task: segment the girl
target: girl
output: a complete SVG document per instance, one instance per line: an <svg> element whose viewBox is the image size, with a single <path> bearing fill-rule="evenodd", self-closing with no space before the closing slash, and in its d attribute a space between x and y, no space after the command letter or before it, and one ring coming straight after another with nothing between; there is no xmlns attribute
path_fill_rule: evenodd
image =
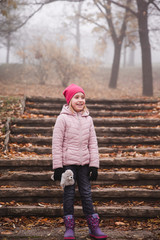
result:
<svg viewBox="0 0 160 240"><path fill-rule="evenodd" d="M63 91L63 95L66 97L67 104L63 106L62 110L56 121L53 132L52 147L53 160L54 178L56 180L61 180L62 173L68 169L72 170L74 175L74 179L77 183L81 198L82 201L83 211L86 217L89 228L89 235L95 239L105 239L108 237L99 229L99 216L94 211L91 193L91 188L90 181L95 181L98 175L99 161L99 157L97 141L94 127L92 118L90 116L85 104L85 94L83 89L75 84L72 84ZM64 239L75 239L74 232L74 228L75 224L74 219L74 205L75 187L75 183L74 185L66 186L64 189L63 199L64 221L66 228Z"/></svg>

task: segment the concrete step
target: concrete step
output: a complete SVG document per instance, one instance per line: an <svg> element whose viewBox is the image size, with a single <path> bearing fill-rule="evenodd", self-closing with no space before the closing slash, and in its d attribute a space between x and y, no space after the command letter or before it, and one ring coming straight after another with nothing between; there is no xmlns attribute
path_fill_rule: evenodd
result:
<svg viewBox="0 0 160 240"><path fill-rule="evenodd" d="M17 187L15 188L11 187L5 188L5 186L2 188L0 188L0 202L9 202L15 200L13 201L22 202L28 202L32 203L37 202L61 203L63 198L63 190L59 187L55 187L57 188L50 187L50 188L45 186L40 188L26 187ZM96 187L98 188L92 188L92 196L94 200L95 201L106 202L107 200L111 200L122 201L123 199L128 200L134 200L141 201L145 200L154 202L155 201L159 201L160 197L160 190L158 189L151 190L149 189L140 187L136 188L128 188L130 187L120 188L121 187L102 188ZM76 190L76 200L80 200L80 196L78 190Z"/></svg>
<svg viewBox="0 0 160 240"><path fill-rule="evenodd" d="M117 99L95 99L91 98L93 99L86 99L87 104L88 103L97 104L121 104L119 103L126 104L156 104L158 103L158 99L151 99L141 98L137 99L133 98ZM65 104L66 102L64 98L60 98L38 97L28 97L27 95L26 100L26 102L30 102L49 103L58 103Z"/></svg>
<svg viewBox="0 0 160 240"><path fill-rule="evenodd" d="M133 157L128 158L124 157L119 157L107 158L101 157L100 160L100 168L108 168L106 169L115 168L123 168L121 167L130 168L160 168L160 157ZM35 158L30 159L26 158L27 159L0 159L0 172L4 172L6 170L14 170L19 171L17 170L36 171L52 171L52 159L50 158L45 158L47 157L40 159L33 159Z"/></svg>
<svg viewBox="0 0 160 240"><path fill-rule="evenodd" d="M142 144L145 145L160 145L160 137L156 136L158 137L147 137L149 138L141 137L101 137L97 137L99 147L103 147L116 144L117 146L120 145L127 145L125 146L134 145ZM51 146L52 144L52 137L34 137L20 136L16 136L10 135L10 143L17 143L22 144L29 143L37 145L42 145Z"/></svg>
<svg viewBox="0 0 160 240"><path fill-rule="evenodd" d="M92 109L91 111L89 108L89 112L92 117L98 117L96 116L103 117L135 117L142 116L146 117L155 114L155 111L151 110L135 110L129 111L123 110L122 112L118 111L114 110L116 111L111 110L113 111L102 110L104 111L98 110L99 111ZM34 109L27 108L25 109L25 113L27 113L37 115L41 115L54 116L54 117L59 115L60 114L60 110L48 110Z"/></svg>
<svg viewBox="0 0 160 240"><path fill-rule="evenodd" d="M91 182L93 186L94 185L98 185L105 186L109 185L128 186L137 186L146 185L159 186L160 184L160 172L158 172L151 170L150 172L130 171L123 170L119 171L109 171L103 172L99 171L99 174L96 182ZM34 172L20 171L5 171L0 173L0 186L7 186L28 187L33 186L31 187L50 186L59 186L59 183L51 181L51 176L53 173L53 171Z"/></svg>
<svg viewBox="0 0 160 240"><path fill-rule="evenodd" d="M160 216L160 207L142 206L112 206L107 206L103 205L105 206L95 206L95 210L100 216L101 217L118 217L137 218L155 218L159 216ZM62 206L46 206L41 204L41 206L32 205L12 206L2 206L0 209L0 216L3 217L3 216L8 217L28 216L57 217L62 217L63 215L63 211ZM82 207L80 206L75 206L75 217L83 217L84 215L82 211Z"/></svg>
<svg viewBox="0 0 160 240"><path fill-rule="evenodd" d="M94 123L95 127L119 127L129 127L133 126L152 127L156 127L160 126L160 119L158 118L153 119L151 118L145 118L147 119L141 118L122 118L124 119L118 118L93 118ZM28 119L12 119L11 122L12 126L22 126L35 127L33 126L40 127L53 127L55 123L56 119L57 118L32 118Z"/></svg>
<svg viewBox="0 0 160 240"><path fill-rule="evenodd" d="M115 146L113 147L99 147L99 153L102 154L113 153L118 154L119 152L122 153L141 153L139 154L153 153L154 155L155 151L158 155L160 152L160 147L153 146L145 147L147 146L135 147L127 147L125 148L121 146ZM34 145L29 147L25 146L27 147L9 146L15 151L22 152L26 152L31 153L33 152L39 155L46 154L52 154L52 150L51 147L47 147L45 146L41 147L35 146Z"/></svg>
<svg viewBox="0 0 160 240"><path fill-rule="evenodd" d="M99 111L97 110L103 111L101 110L110 111L124 111L141 110L139 111L148 110L153 110L155 106L143 104L140 105L136 104L131 105L121 104L112 105L110 104L92 104L90 103L86 105L90 112L90 110L94 110ZM49 110L57 110L61 111L62 107L62 104L60 103L54 103L56 104L48 103L30 103L26 102L26 109L32 109Z"/></svg>
<svg viewBox="0 0 160 240"><path fill-rule="evenodd" d="M57 226L57 222L61 221L60 220L59 218L55 219L55 225L52 219L47 221L42 227L39 222L39 220L34 217L35 221L39 223L40 226L34 226L33 222L30 219L30 226L24 227L23 225L17 227L11 231L7 231L5 227L5 225L2 229L2 234L1 232L2 239L7 240L11 239L12 240L23 240L21 239L27 240L31 239L46 240L64 240L64 236L65 229L64 225L62 226ZM159 229L152 230L152 227L146 229L145 227L141 229L140 223L142 226L143 222L139 221L141 220L137 221L137 227L138 229L127 230L125 226L130 226L130 223L126 222L120 226L114 227L117 223L121 223L119 219L118 220L114 219L113 223L108 219L105 224L103 219L102 223L103 221L103 226L101 226L102 231L108 235L108 236L107 240L126 240L131 239L138 240L136 239L147 240L159 240L160 233ZM88 240L90 239L89 234L88 227L83 225L82 222L82 218L76 218L77 223L76 221L75 234L76 240ZM16 222L17 218L16 217L14 222ZM151 226L153 226L154 228L154 226L153 222ZM48 223L49 221L49 225L48 227ZM18 224L14 224L15 226ZM107 220L106 217L105 220ZM102 215L101 218L103 217ZM43 223L43 218L42 221ZM45 218L44 221L45 223ZM107 224L110 223L112 224Z"/></svg>
<svg viewBox="0 0 160 240"><path fill-rule="evenodd" d="M96 132L97 136L108 136L106 137L113 136L136 136L160 136L160 126L159 128L143 127L95 127ZM31 135L36 134L40 134L43 136L52 136L53 131L53 127L15 127L11 126L10 130L12 135L13 134L16 135L21 134L25 135L26 134Z"/></svg>

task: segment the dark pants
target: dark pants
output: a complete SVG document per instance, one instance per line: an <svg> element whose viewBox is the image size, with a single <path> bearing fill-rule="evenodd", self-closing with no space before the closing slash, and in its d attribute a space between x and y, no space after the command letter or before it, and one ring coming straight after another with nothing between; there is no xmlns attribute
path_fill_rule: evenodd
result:
<svg viewBox="0 0 160 240"><path fill-rule="evenodd" d="M73 171L75 183L77 181L78 187L82 202L83 210L83 211L86 216L96 213L94 211L92 199L91 190L91 185L89 179L88 172L89 174L89 166L87 165L81 166L72 165L68 166L64 166L64 170L65 170L69 169ZM69 215L73 215L74 213L74 208L75 188L75 184L74 185L66 186L64 189L63 202L64 216Z"/></svg>

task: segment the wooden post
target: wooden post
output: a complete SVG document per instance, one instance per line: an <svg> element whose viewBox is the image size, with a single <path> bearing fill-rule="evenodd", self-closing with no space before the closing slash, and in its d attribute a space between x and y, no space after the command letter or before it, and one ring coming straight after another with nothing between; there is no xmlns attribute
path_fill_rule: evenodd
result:
<svg viewBox="0 0 160 240"><path fill-rule="evenodd" d="M10 136L10 122L11 118L9 117L8 116L5 126L5 132L6 132L5 136L4 145L4 151L5 153L8 152L8 147Z"/></svg>
<svg viewBox="0 0 160 240"><path fill-rule="evenodd" d="M24 96L21 102L22 107L21 108L21 114L22 116L25 110L26 98L26 96Z"/></svg>

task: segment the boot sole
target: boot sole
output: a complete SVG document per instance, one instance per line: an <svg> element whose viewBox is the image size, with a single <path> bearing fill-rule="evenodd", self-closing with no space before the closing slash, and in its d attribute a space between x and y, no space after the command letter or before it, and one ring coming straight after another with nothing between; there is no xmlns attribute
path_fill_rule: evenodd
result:
<svg viewBox="0 0 160 240"><path fill-rule="evenodd" d="M97 236L90 234L90 237L93 238L97 240L98 239L102 240L106 240L107 238L107 236Z"/></svg>
<svg viewBox="0 0 160 240"><path fill-rule="evenodd" d="M65 237L64 240L73 240L74 239L75 240L75 237Z"/></svg>

